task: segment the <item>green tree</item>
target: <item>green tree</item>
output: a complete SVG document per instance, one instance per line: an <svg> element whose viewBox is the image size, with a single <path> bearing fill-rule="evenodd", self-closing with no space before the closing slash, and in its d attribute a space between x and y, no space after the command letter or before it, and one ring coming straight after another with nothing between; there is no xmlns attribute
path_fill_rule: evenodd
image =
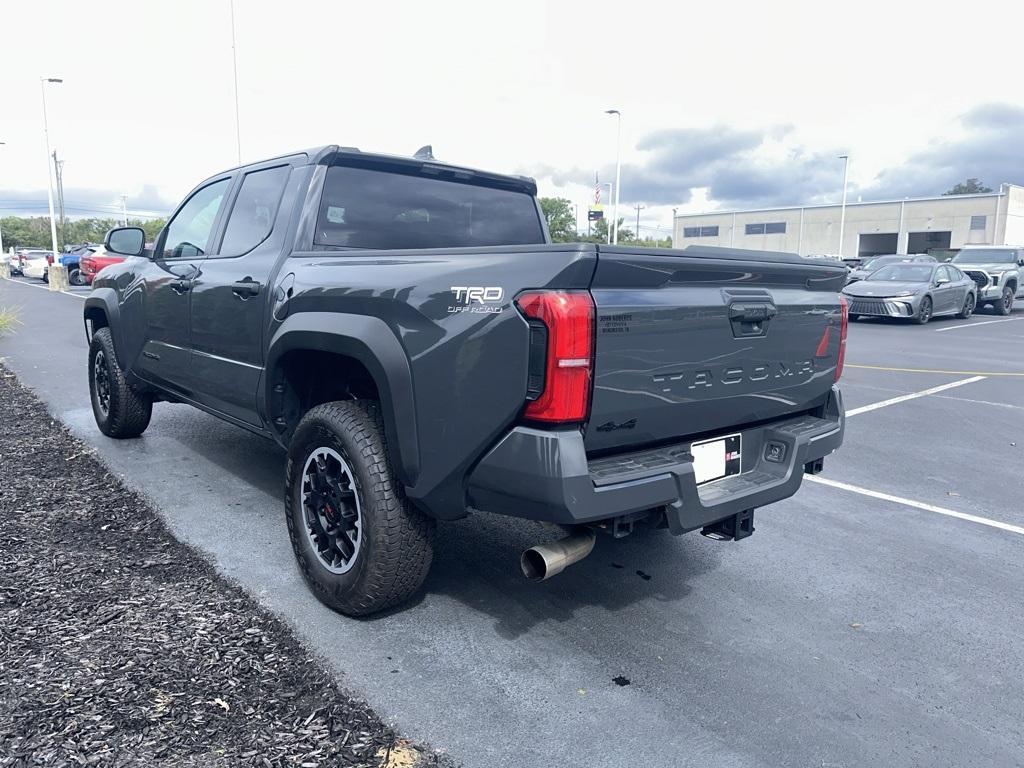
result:
<svg viewBox="0 0 1024 768"><path fill-rule="evenodd" d="M966 181L958 183L949 190L942 194L947 196L954 195L988 193L993 192L993 189L985 185L978 178L968 178Z"/></svg>
<svg viewBox="0 0 1024 768"><path fill-rule="evenodd" d="M539 202L546 220L551 237L554 242L572 242L578 240L578 235L576 227L576 219L571 203L568 199L541 197Z"/></svg>
<svg viewBox="0 0 1024 768"><path fill-rule="evenodd" d="M51 245L49 218L44 216L30 217L19 217L11 216L0 219L0 233L2 233L5 250L11 247L20 248L24 247L49 249ZM82 218L67 221L65 226L58 231L58 244L60 248L68 244L78 244L88 242L101 243L110 229L121 226L120 220L109 218ZM166 223L165 218L144 220L136 219L129 219L129 225L141 227L146 234L146 242L152 242Z"/></svg>
<svg viewBox="0 0 1024 768"><path fill-rule="evenodd" d="M579 240L587 242L600 243L604 243L608 242L608 234L609 226L607 217L592 223L591 232L589 236L581 236ZM633 232L623 226L625 219L620 217L618 223L618 244L633 244L634 238Z"/></svg>

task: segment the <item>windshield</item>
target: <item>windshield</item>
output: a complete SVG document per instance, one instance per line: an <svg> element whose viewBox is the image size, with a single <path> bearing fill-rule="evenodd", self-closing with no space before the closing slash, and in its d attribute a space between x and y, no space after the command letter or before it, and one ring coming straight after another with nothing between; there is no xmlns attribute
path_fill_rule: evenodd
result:
<svg viewBox="0 0 1024 768"><path fill-rule="evenodd" d="M962 250L953 260L954 263L963 264L1002 263L1016 263L1018 258L1018 251L1014 249L979 249Z"/></svg>
<svg viewBox="0 0 1024 768"><path fill-rule="evenodd" d="M926 282L930 280L933 268L927 265L905 264L896 264L883 267L875 272L870 277L870 281L915 282Z"/></svg>
<svg viewBox="0 0 1024 768"><path fill-rule="evenodd" d="M878 256L865 260L861 265L862 268L868 268L877 269L886 264L892 263L901 259L905 259L907 257L891 255L889 256Z"/></svg>

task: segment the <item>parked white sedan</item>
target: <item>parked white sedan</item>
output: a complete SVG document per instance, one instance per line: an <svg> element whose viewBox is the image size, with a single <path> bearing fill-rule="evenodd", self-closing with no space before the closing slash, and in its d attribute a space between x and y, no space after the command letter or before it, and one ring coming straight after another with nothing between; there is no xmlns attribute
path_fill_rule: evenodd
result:
<svg viewBox="0 0 1024 768"><path fill-rule="evenodd" d="M29 251L24 256L22 262L22 272L25 277L40 279L46 281L49 264L52 259L52 252L48 251Z"/></svg>

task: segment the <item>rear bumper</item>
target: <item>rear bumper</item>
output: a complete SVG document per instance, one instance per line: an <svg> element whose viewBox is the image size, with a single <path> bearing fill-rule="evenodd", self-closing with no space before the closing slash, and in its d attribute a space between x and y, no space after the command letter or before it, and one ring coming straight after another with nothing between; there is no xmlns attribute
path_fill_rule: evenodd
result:
<svg viewBox="0 0 1024 768"><path fill-rule="evenodd" d="M744 511L782 500L794 494L802 482L805 465L821 460L842 444L845 419L840 391L835 386L820 416L799 416L756 427L723 430L723 434L742 433L742 473L698 487L687 442L587 461L580 430L549 431L516 426L481 460L468 479L469 501L474 508L502 514L568 525L592 523L647 510L664 508L669 529L676 534L694 530ZM783 447L782 460L770 461L765 457L770 445Z"/></svg>

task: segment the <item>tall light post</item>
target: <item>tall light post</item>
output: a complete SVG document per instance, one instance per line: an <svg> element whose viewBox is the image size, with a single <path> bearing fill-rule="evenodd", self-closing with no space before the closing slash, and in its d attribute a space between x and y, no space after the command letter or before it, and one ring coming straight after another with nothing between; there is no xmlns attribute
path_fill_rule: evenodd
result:
<svg viewBox="0 0 1024 768"><path fill-rule="evenodd" d="M3 252L3 245L2 230L0 230L0 254L4 253ZM0 142L0 146L5 146L6 144L5 142L1 141Z"/></svg>
<svg viewBox="0 0 1024 768"><path fill-rule="evenodd" d="M844 175L842 199L841 210L838 256L843 257L843 244L845 224L845 219L847 199L849 160L849 154L839 156L839 159L844 159Z"/></svg>
<svg viewBox="0 0 1024 768"><path fill-rule="evenodd" d="M48 270L49 283L51 290L61 290L67 280L63 272L63 266L60 264L55 217L53 190L53 179L50 168L50 148L48 134L48 125L46 105L46 87L48 83L60 84L64 81L59 78L50 78L40 77L44 125L44 137L46 148L47 185L52 248L53 254L53 263L49 265Z"/></svg>
<svg viewBox="0 0 1024 768"><path fill-rule="evenodd" d="M616 160L616 175L615 179L612 230L612 243L617 245L618 231L618 210L620 195L621 165L621 114L619 110L615 109L610 109L605 111L606 114L615 115L617 119Z"/></svg>
<svg viewBox="0 0 1024 768"><path fill-rule="evenodd" d="M236 142L238 165L241 166L240 129L239 104L238 91L237 65L235 35L234 6L233 0L230 0L231 32L232 57L233 67L236 132Z"/></svg>

